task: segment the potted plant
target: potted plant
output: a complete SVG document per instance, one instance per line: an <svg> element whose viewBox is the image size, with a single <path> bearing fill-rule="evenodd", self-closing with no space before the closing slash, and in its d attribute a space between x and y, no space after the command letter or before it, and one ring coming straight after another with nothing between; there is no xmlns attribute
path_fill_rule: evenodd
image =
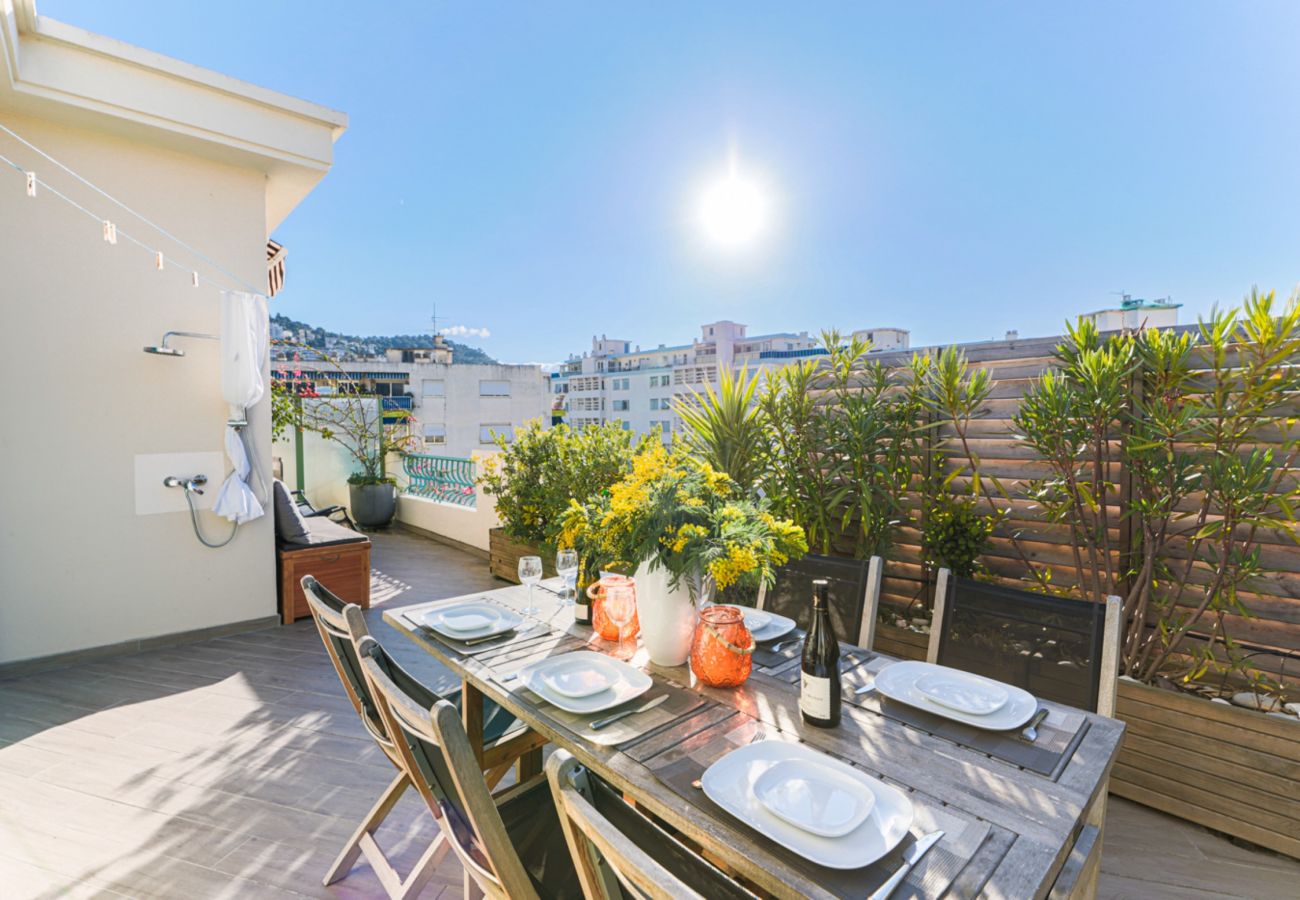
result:
<svg viewBox="0 0 1300 900"><path fill-rule="evenodd" d="M408 411L383 410L381 397L361 394L357 386L335 362L326 359L335 368L334 389L329 395L289 395L281 385L273 384L273 427L277 433L293 428L316 433L344 448L356 468L348 478L350 506L353 519L360 527L383 528L389 526L396 513L397 495L396 479L386 473L386 461L389 454L407 451L417 443L412 431L413 419Z"/></svg>
<svg viewBox="0 0 1300 900"><path fill-rule="evenodd" d="M592 566L636 571L637 613L643 638L652 662L670 667L683 664L689 655L698 602L744 578L771 583L777 567L808 552L803 530L792 522L774 517L763 500L750 498L727 476L681 447L669 451L656 441L634 458L631 473L585 504L571 501L559 540L578 549Z"/></svg>
<svg viewBox="0 0 1300 900"><path fill-rule="evenodd" d="M584 501L591 495L606 489L629 471L636 448L645 445L651 438L636 438L617 423L574 429L562 424L547 428L535 421L517 431L512 442L497 434L496 440L500 453L483 460L478 483L486 494L493 496L502 526L490 534L493 575L516 581L515 563L520 555L540 555L546 565L554 558L563 517L572 498Z"/></svg>
<svg viewBox="0 0 1300 900"><path fill-rule="evenodd" d="M1300 309L1295 298L1279 312L1271 295L1251 294L1240 311L1216 311L1191 332L1151 331L1102 336L1087 322L1074 327L1056 352L1058 369L1039 378L1027 392L1014 419L1023 443L1047 461L1048 475L1031 481L1030 492L1052 522L1067 526L1073 562L1054 583L1085 597L1121 596L1128 627L1121 651L1119 715L1133 726L1111 784L1116 793L1222 828L1293 855L1300 854L1299 819L1278 814L1297 793L1294 771L1300 764L1300 721L1284 712L1291 697L1279 675L1257 667L1267 655L1240 642L1232 632L1248 627L1258 596L1278 593L1268 561L1282 558L1280 548L1298 543L1295 509L1300 493L1294 474L1300 450L1292 399L1300 388Z"/></svg>

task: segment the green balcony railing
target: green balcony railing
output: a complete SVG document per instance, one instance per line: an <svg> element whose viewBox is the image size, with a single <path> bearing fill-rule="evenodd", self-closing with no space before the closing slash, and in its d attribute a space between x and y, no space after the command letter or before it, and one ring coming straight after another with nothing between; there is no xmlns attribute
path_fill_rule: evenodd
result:
<svg viewBox="0 0 1300 900"><path fill-rule="evenodd" d="M472 459L421 454L406 454L403 458L403 466L409 482L404 492L411 495L471 508L476 507L475 464Z"/></svg>

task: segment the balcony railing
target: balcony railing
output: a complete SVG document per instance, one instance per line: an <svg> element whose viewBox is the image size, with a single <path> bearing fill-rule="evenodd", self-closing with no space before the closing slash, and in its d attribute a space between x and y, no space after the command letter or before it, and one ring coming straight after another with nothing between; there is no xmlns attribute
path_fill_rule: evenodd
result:
<svg viewBox="0 0 1300 900"><path fill-rule="evenodd" d="M475 464L472 459L421 454L405 454L402 460L408 482L405 492L411 495L470 508L476 507Z"/></svg>

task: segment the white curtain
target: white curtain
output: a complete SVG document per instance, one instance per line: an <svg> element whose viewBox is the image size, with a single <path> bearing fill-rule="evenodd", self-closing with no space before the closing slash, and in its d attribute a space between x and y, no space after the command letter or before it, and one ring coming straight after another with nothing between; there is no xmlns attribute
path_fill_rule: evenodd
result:
<svg viewBox="0 0 1300 900"><path fill-rule="evenodd" d="M221 316L222 391L225 400L230 404L230 420L245 421L248 408L257 404L265 394L266 386L263 375L268 351L269 327L266 300L262 295L237 292L222 292ZM264 515L263 505L248 483L251 461L240 429L227 424L225 447L233 469L219 490L213 508L216 513L241 524Z"/></svg>

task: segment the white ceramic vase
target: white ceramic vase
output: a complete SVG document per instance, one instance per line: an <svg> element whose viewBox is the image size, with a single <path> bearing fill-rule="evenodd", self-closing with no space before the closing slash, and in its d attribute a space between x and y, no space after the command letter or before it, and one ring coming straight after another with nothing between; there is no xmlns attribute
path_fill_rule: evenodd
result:
<svg viewBox="0 0 1300 900"><path fill-rule="evenodd" d="M637 614L640 625L640 634L652 662L660 666L670 667L684 665L689 657L696 621L696 607L685 579L675 589L670 586L670 574L661 566L652 570L647 563L642 563L636 573Z"/></svg>

